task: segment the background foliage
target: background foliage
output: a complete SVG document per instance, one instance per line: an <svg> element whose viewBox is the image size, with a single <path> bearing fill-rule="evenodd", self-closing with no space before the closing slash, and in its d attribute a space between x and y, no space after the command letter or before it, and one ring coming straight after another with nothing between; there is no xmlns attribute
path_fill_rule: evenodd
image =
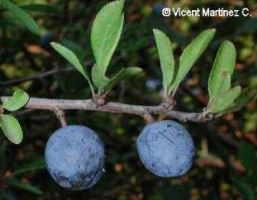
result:
<svg viewBox="0 0 257 200"><path fill-rule="evenodd" d="M145 123L141 118L133 116L94 112L71 111L67 112L68 124L83 124L97 131L106 144L107 156L106 174L96 186L88 191L78 192L69 192L58 187L52 180L44 168L43 154L46 141L49 137L60 125L56 118L52 113L44 111L16 111L16 116L21 123L24 130L24 141L18 146L9 143L3 135L0 136L0 168L1 172L0 185L0 199L10 200L21 199L78 199L76 198L133 200L148 199L153 200L172 199L176 200L227 199L241 199L252 200L256 199L257 175L257 156L256 152L257 140L256 132L257 128L257 105L255 100L238 112L228 114L217 120L202 124L184 123L193 136L197 147L197 156L193 169L184 177L173 179L160 179L150 174L141 164L135 150L135 140ZM113 89L109 99L133 104L156 105L161 101L161 73L157 48L154 41L153 28L158 28L164 31L172 40L174 47L174 56L176 60L185 46L196 34L207 28L216 28L217 31L214 40L179 88L176 98L177 102L176 108L185 111L199 111L208 104L208 91L207 86L208 78L217 49L223 40L229 39L235 44L238 55L233 83L248 88L247 94L255 95L257 87L257 21L256 17L248 18L224 18L220 17L210 18L187 17L179 18L170 17L166 19L160 15L161 8L165 5L171 7L194 8L198 7L225 8L235 8L248 7L252 8L252 14L256 16L256 8L257 4L255 0L242 1L238 0L234 1L227 0L217 1L175 1L159 2L148 0L142 1L128 0L125 6L125 27L107 74L120 71L124 66L140 66L145 73L139 77L123 81ZM39 25L41 32L35 32L33 27L26 28L18 23L9 12L4 11L0 6L0 79L1 95L11 95L14 87L18 86L34 97L81 99L90 97L90 89L87 83L80 74L72 70L71 66L49 46L49 41L53 40L64 44L76 52L80 60L86 61L85 65L90 68L93 62L93 54L90 44L90 29L96 13L108 1L46 0L18 0L14 2L32 15ZM51 75L45 76L49 71Z"/></svg>

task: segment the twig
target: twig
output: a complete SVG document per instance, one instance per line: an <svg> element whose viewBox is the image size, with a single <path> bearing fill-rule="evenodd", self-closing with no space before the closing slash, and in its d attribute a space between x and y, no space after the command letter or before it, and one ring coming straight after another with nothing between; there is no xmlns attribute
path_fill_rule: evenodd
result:
<svg viewBox="0 0 257 200"><path fill-rule="evenodd" d="M0 88L3 87L9 87L19 84L23 82L39 79L41 79L48 76L52 76L51 75L63 72L72 71L75 69L73 68L69 67L71 68L55 69L51 70L46 72L40 73L36 75L31 76L19 79L9 80L11 81L1 82L0 84Z"/></svg>
<svg viewBox="0 0 257 200"><path fill-rule="evenodd" d="M60 73L65 72L75 71L75 68L71 67L66 67L68 68L56 68L49 71L44 72L31 76L19 79L16 79L4 82L0 82L0 88L6 87L10 87L24 82L29 81L40 79L50 76ZM86 66L92 64L92 61L87 61L83 64Z"/></svg>
<svg viewBox="0 0 257 200"><path fill-rule="evenodd" d="M63 127L67 126L67 124L64 111L58 108L55 108L53 111L56 115L60 122L62 126Z"/></svg>
<svg viewBox="0 0 257 200"><path fill-rule="evenodd" d="M165 113L167 117L176 119L184 122L189 121L198 122L202 122L207 121L213 119L213 116L207 116L202 113L190 113L172 110L170 111L165 107L161 105L154 106L132 105L121 103L113 102L109 102L101 106L97 105L92 99L82 100L71 100L57 99L35 98L30 98L29 102L27 103L25 107L30 109L49 110L53 111L57 108L63 110L81 110L96 111L116 113L132 114L141 116L142 117L149 114L153 115ZM3 102L9 98L7 97L0 97Z"/></svg>

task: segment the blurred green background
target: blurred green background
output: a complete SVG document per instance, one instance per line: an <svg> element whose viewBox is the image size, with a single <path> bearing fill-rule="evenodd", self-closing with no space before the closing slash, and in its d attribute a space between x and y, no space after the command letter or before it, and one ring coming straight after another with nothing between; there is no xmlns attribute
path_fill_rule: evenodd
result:
<svg viewBox="0 0 257 200"><path fill-rule="evenodd" d="M80 199L159 200L257 200L257 104L255 100L236 113L231 113L208 123L184 123L192 135L197 147L197 156L192 170L185 176L173 179L162 179L154 176L147 171L140 162L135 149L135 140L145 124L144 120L136 116L95 112L73 111L66 112L68 124L83 124L97 131L107 146L106 172L102 179L92 189L79 192L71 192L58 187L52 180L44 167L43 159L45 143L49 137L60 125L54 114L46 111L33 111L23 110L16 113L24 129L25 139L21 145L14 145L7 141L3 135L0 136L0 200L64 200ZM198 0L164 1L142 0L127 0L125 8L126 24L117 50L113 58L109 72L118 71L121 67L140 66L145 71L142 76L121 82L111 93L109 100L133 104L156 105L161 102L161 76L158 55L152 32L152 28L159 28L169 35L175 46L175 57L179 56L184 46L197 34L208 27L217 28L217 33L214 40L180 87L176 97L177 102L176 109L189 112L201 111L208 103L207 90L207 80L219 44L226 39L234 41L238 54L234 83L238 83L248 90L248 94L257 95L257 0ZM5 11L0 6L0 83L1 95L10 95L15 87L23 88L33 97L76 99L90 98L90 91L87 83L80 74L75 71L58 55L48 45L49 40L58 41L73 49L90 69L94 61L89 38L92 22L97 12L108 1L50 0L15 0L16 4L25 9L48 34L41 38L35 35L19 24ZM161 17L162 7L191 9L204 7L233 9L250 8L253 18L203 17Z"/></svg>

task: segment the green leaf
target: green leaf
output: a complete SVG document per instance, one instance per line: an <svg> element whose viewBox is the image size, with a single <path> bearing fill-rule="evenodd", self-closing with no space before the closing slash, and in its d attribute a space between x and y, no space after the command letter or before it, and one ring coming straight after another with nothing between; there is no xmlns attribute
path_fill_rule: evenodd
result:
<svg viewBox="0 0 257 200"><path fill-rule="evenodd" d="M239 110L243 107L256 99L257 99L257 97L256 90L251 88L247 88L243 90L241 94L234 102L230 107L225 110L225 112L234 112Z"/></svg>
<svg viewBox="0 0 257 200"><path fill-rule="evenodd" d="M211 72L209 77L208 86L209 95L210 99L214 98L218 95L229 89L231 86L231 77L234 71L235 66L236 62L236 50L232 42L228 41L224 41L221 45L217 53Z"/></svg>
<svg viewBox="0 0 257 200"><path fill-rule="evenodd" d="M182 80L183 80L194 64L206 49L208 45L213 38L215 34L215 29L207 29L201 33L185 48L180 57L179 62L179 66L178 71L177 71L175 80L172 85L171 90L177 91L176 90L177 88Z"/></svg>
<svg viewBox="0 0 257 200"><path fill-rule="evenodd" d="M174 74L174 59L171 41L170 40L166 34L161 31L157 29L154 29L153 31L155 38L156 43L160 59L162 73L163 81L162 83L163 85L165 95L168 96L169 94L168 89L172 82Z"/></svg>
<svg viewBox="0 0 257 200"><path fill-rule="evenodd" d="M84 68L80 62L80 61L73 51L72 51L64 46L60 44L55 42L50 42L51 46L61 55L72 65L81 73L88 82L90 86L91 90L92 91L93 91L93 87L91 81L87 72Z"/></svg>
<svg viewBox="0 0 257 200"><path fill-rule="evenodd" d="M99 70L98 72L99 68L96 63L93 67L91 72L92 78L94 85L98 88L98 92L101 93L102 93L104 89L108 83L109 82L109 78L104 75L103 76L100 72L99 74Z"/></svg>
<svg viewBox="0 0 257 200"><path fill-rule="evenodd" d="M120 70L117 74L112 77L114 78L109 79L107 86L105 87L105 91L107 91L113 88L119 81L124 80L137 75L141 73L142 71L142 69L137 67L128 67L130 68L125 68Z"/></svg>
<svg viewBox="0 0 257 200"><path fill-rule="evenodd" d="M21 6L21 8L27 11L38 12L44 13L47 14L55 14L60 13L58 9L52 6L44 4L40 4L36 3L37 4L29 4Z"/></svg>
<svg viewBox="0 0 257 200"><path fill-rule="evenodd" d="M221 112L225 110L233 104L234 102L239 96L241 92L241 87L239 86L237 86L233 88L226 91L222 94L218 96L217 95L209 105L208 104L207 111L208 111L212 113L216 113Z"/></svg>
<svg viewBox="0 0 257 200"><path fill-rule="evenodd" d="M15 176L21 175L26 173L31 172L37 171L45 168L45 163L44 158L40 158L36 160L31 161L33 162L27 163L24 165L18 166L16 170L13 173L14 177Z"/></svg>
<svg viewBox="0 0 257 200"><path fill-rule="evenodd" d="M32 186L34 185L28 184L26 182L26 184L19 182L17 179L13 178L11 180L10 178L7 182L9 185L22 189L37 195L41 195L43 194L42 189L41 191L38 187Z"/></svg>
<svg viewBox="0 0 257 200"><path fill-rule="evenodd" d="M66 47L60 44L55 42L51 42L51 46L61 55L72 65L87 79L90 77L88 75L84 68L80 62L78 58L73 51L72 51Z"/></svg>
<svg viewBox="0 0 257 200"><path fill-rule="evenodd" d="M124 15L122 11L124 4L124 0L117 0L106 5L99 11L95 19L92 27L91 36L91 44L96 62L95 68L92 72L92 77L97 77L99 77L95 79L93 78L93 82L99 89L103 84L101 80L103 80L112 56L118 44L121 35L124 22Z"/></svg>
<svg viewBox="0 0 257 200"><path fill-rule="evenodd" d="M2 130L4 134L12 143L16 144L20 144L22 142L23 136L23 132L21 127L17 119L11 115L2 114L0 117L0 123Z"/></svg>
<svg viewBox="0 0 257 200"><path fill-rule="evenodd" d="M64 39L62 41L62 45L71 50L78 58L81 62L84 60L86 60L86 56L85 49L81 45L70 40Z"/></svg>
<svg viewBox="0 0 257 200"><path fill-rule="evenodd" d="M15 5L15 4L8 0L1 0L2 6L9 11L18 22L26 27L33 33L39 36L41 36L42 35L44 31L40 29L40 28L31 16L21 8Z"/></svg>
<svg viewBox="0 0 257 200"><path fill-rule="evenodd" d="M20 89L16 89L15 92L14 92L12 97L8 98L8 100L6 100L3 104L3 108L9 111L15 111L21 108L27 103L29 99L29 95L24 91Z"/></svg>

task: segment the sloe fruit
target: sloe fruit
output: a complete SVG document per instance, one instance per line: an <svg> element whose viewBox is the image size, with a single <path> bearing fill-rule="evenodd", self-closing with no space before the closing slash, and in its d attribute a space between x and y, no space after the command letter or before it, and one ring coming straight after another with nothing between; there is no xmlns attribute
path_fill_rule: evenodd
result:
<svg viewBox="0 0 257 200"><path fill-rule="evenodd" d="M45 153L45 157L47 169L52 177L56 183L65 188L73 190L81 190L90 188L97 183L97 182L101 177L104 171L104 159L105 155L103 143L94 131L84 126L76 125L70 125L59 129L55 131L48 141L46 146Z"/></svg>
<svg viewBox="0 0 257 200"><path fill-rule="evenodd" d="M162 177L174 177L183 175L191 168L193 159L195 153L195 149L194 144L192 138L186 129L180 124L174 121L168 120L156 122L146 125L140 134L137 140L137 149L140 159L145 167L151 172L156 175Z"/></svg>

